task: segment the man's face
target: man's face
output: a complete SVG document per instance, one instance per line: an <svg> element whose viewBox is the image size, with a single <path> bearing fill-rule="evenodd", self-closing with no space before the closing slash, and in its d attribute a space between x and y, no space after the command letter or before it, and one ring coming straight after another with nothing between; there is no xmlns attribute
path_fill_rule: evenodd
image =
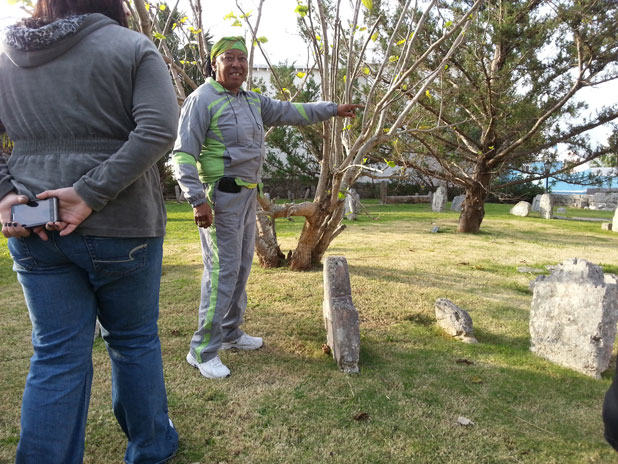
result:
<svg viewBox="0 0 618 464"><path fill-rule="evenodd" d="M215 60L215 67L216 81L220 83L224 88L233 92L237 92L240 88L247 76L248 70L247 56L243 51L235 49L231 49L217 56Z"/></svg>

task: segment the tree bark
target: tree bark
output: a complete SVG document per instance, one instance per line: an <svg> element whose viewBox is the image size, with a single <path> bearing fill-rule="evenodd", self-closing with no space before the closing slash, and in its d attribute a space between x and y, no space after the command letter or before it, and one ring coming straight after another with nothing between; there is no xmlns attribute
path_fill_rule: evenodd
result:
<svg viewBox="0 0 618 464"><path fill-rule="evenodd" d="M275 268L280 267L284 264L285 256L281 251L277 240L274 219L258 212L256 220L256 236L255 247L260 266L264 268Z"/></svg>
<svg viewBox="0 0 618 464"><path fill-rule="evenodd" d="M490 185L491 175L485 165L477 166L475 178L473 183L467 185L465 189L466 196L462 207L462 211L459 219L458 228L458 232L467 233L478 233L485 214L484 205Z"/></svg>

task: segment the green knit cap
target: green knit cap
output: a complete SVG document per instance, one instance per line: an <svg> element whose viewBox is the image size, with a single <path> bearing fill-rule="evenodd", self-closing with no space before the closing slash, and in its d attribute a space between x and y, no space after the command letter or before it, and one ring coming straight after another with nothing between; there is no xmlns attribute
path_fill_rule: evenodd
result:
<svg viewBox="0 0 618 464"><path fill-rule="evenodd" d="M210 54L211 62L214 62L217 56L229 50L234 49L240 50L247 54L247 50L244 38L241 36L232 36L230 37L224 37L215 43L212 48Z"/></svg>

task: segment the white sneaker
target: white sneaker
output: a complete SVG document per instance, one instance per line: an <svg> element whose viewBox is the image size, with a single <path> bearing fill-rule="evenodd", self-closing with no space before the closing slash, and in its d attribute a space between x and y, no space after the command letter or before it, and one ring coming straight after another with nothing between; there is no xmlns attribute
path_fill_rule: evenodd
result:
<svg viewBox="0 0 618 464"><path fill-rule="evenodd" d="M260 337L255 337L244 334L237 339L231 342L223 342L221 348L221 349L225 350L234 348L244 350L254 350L259 348L263 346L263 339Z"/></svg>
<svg viewBox="0 0 618 464"><path fill-rule="evenodd" d="M230 370L223 364L218 356L216 356L210 360L205 362L200 363L194 358L190 352L189 352L186 357L187 362L192 366L200 370L201 375L207 378L214 379L218 379L228 377L230 374Z"/></svg>

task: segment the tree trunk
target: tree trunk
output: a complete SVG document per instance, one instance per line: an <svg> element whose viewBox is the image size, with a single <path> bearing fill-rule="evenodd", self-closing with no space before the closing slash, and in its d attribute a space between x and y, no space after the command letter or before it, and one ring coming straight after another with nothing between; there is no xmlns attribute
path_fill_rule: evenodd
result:
<svg viewBox="0 0 618 464"><path fill-rule="evenodd" d="M284 264L285 256L281 251L277 241L275 225L274 219L267 216L268 215L258 213L256 220L256 233L255 248L258 258L260 266L264 268L273 268L280 267Z"/></svg>
<svg viewBox="0 0 618 464"><path fill-rule="evenodd" d="M320 204L308 203L312 208L302 208L305 221L295 250L291 251L288 256L288 265L290 269L297 271L306 271L319 264L325 252L332 241L344 228L341 224L344 206L343 201L336 201L333 205L328 198ZM261 266L267 268L284 266L284 256L277 242L274 219L258 213L257 220L256 253ZM281 218L280 212L274 212L270 209L269 213Z"/></svg>
<svg viewBox="0 0 618 464"><path fill-rule="evenodd" d="M462 211L459 218L458 228L458 232L467 233L478 233L485 214L484 205L486 199L491 177L487 174L481 176L477 176L475 184L466 186L465 193L465 199L462 206Z"/></svg>

